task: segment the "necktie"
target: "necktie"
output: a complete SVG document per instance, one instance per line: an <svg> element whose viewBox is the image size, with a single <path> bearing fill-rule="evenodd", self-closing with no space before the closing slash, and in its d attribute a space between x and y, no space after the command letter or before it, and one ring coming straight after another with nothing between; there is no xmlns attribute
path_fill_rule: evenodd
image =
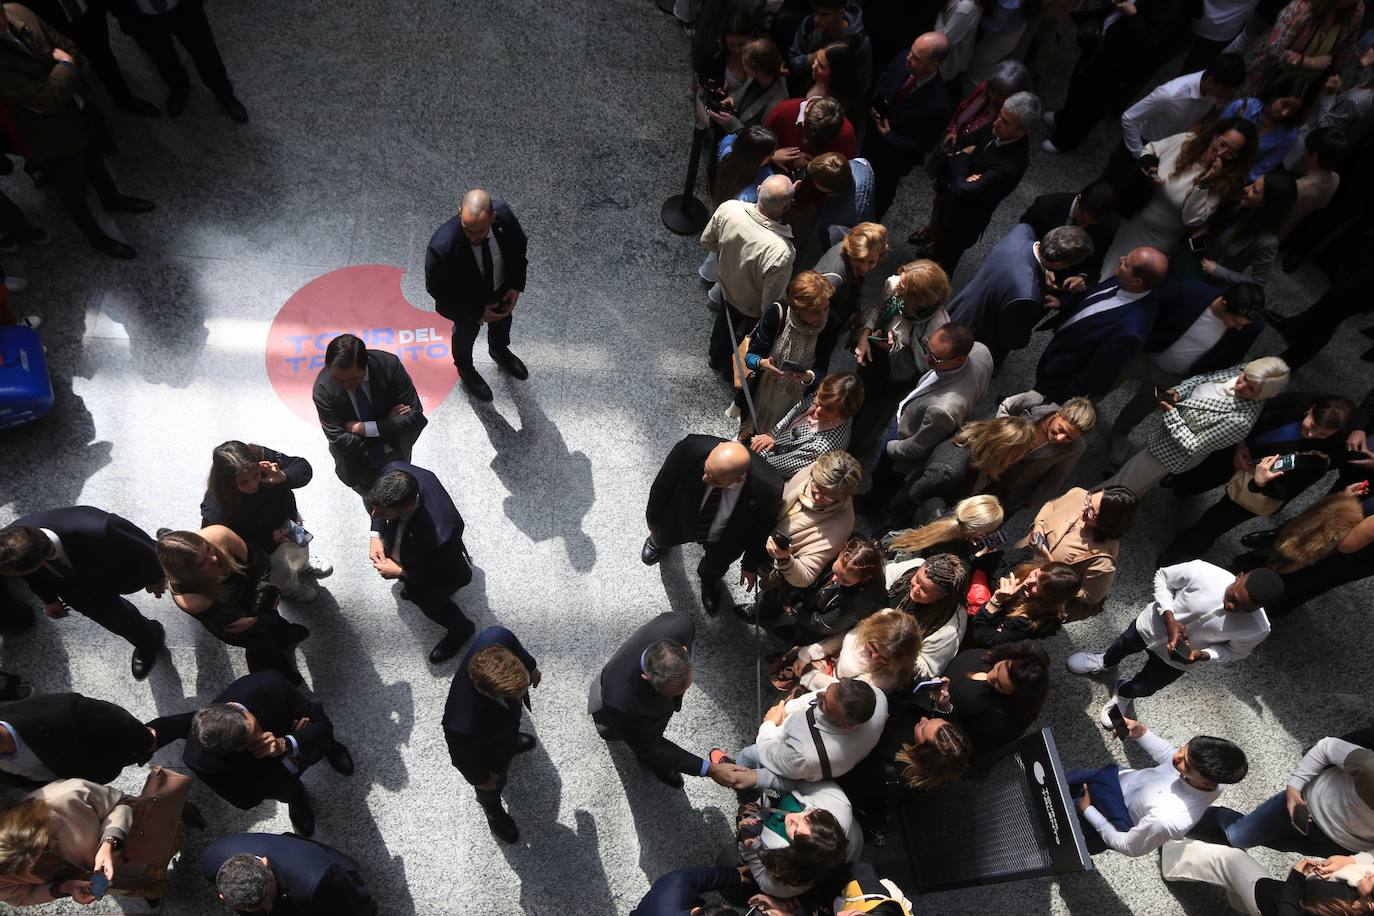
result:
<svg viewBox="0 0 1374 916"><path fill-rule="evenodd" d="M894 96L890 104L889 108L894 108L900 104L914 91L917 86L917 79L913 76L909 76Z"/></svg>
<svg viewBox="0 0 1374 916"><path fill-rule="evenodd" d="M484 279L488 288L494 291L493 278L494 280L494 269L493 258L490 249L491 236L489 232L481 244L482 264L482 271Z"/></svg>
<svg viewBox="0 0 1374 916"><path fill-rule="evenodd" d="M692 539L700 544L709 541L710 532L721 503L723 493L723 489L718 487L711 487L709 492L702 506L695 524L692 529Z"/></svg>
<svg viewBox="0 0 1374 916"><path fill-rule="evenodd" d="M374 408L367 392L367 385L365 381L354 392L358 408L359 420L365 422L376 420ZM385 449L379 437L366 437L365 442L369 463L374 470L379 470L385 462Z"/></svg>

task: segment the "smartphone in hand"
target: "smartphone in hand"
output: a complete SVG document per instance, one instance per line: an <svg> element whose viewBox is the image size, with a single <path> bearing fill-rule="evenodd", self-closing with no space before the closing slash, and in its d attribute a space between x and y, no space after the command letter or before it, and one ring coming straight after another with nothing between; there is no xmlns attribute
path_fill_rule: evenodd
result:
<svg viewBox="0 0 1374 916"><path fill-rule="evenodd" d="M1307 836L1309 831L1309 825L1311 817L1309 807L1305 801L1299 801L1295 806L1292 813L1291 820L1292 825L1302 836Z"/></svg>
<svg viewBox="0 0 1374 916"><path fill-rule="evenodd" d="M1182 663L1191 663L1191 648L1185 640L1180 640L1167 650L1172 658Z"/></svg>
<svg viewBox="0 0 1374 916"><path fill-rule="evenodd" d="M1129 728L1126 724L1124 715L1117 704L1113 703L1107 710L1108 716L1111 723L1113 731L1119 739L1124 740L1129 737Z"/></svg>
<svg viewBox="0 0 1374 916"><path fill-rule="evenodd" d="M97 899L101 899L107 892L110 882L106 875L101 871L96 871L91 875L90 882L90 894Z"/></svg>
<svg viewBox="0 0 1374 916"><path fill-rule="evenodd" d="M775 533L770 535L780 550L789 550L791 541L791 536L783 533Z"/></svg>

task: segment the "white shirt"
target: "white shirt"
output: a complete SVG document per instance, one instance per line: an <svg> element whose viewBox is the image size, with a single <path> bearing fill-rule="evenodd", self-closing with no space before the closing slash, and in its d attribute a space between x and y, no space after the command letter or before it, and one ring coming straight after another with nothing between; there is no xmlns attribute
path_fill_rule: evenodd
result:
<svg viewBox="0 0 1374 916"><path fill-rule="evenodd" d="M1144 143L1150 140L1158 140L1181 133L1208 115L1215 108L1216 100L1202 95L1200 86L1202 71L1180 76L1162 84L1127 110L1121 118L1122 142L1135 158L1141 155Z"/></svg>
<svg viewBox="0 0 1374 916"><path fill-rule="evenodd" d="M365 437L378 437L379 433L376 419L363 421ZM360 417L362 412L359 406L357 395L357 388L347 390L347 394L356 415ZM368 385L369 371L365 369L363 380L360 387ZM372 404L374 414L377 406ZM371 397L369 393L369 402L371 402Z"/></svg>
<svg viewBox="0 0 1374 916"><path fill-rule="evenodd" d="M0 770L34 782L48 783L58 779L57 775L47 768L20 736L16 729L7 722L0 721L0 725L10 736L16 747L15 753L9 754L0 754Z"/></svg>
<svg viewBox="0 0 1374 916"><path fill-rule="evenodd" d="M734 484L720 489L722 493L716 514L709 529L707 542L718 542L737 503L746 478L742 478ZM713 488L708 486L702 500L700 508L704 507L707 500Z"/></svg>
<svg viewBox="0 0 1374 916"><path fill-rule="evenodd" d="M759 787L769 789L790 789L796 782L816 782L825 778L806 715L808 709L819 700L817 694L809 693L789 701L785 707L787 715L780 726L765 720L760 726L755 746L760 766L757 770ZM875 690L876 704L874 713L868 721L851 729L841 729L829 721L820 710L816 711L815 724L825 748L833 777L841 776L867 757L880 740L888 714L887 697L881 690Z"/></svg>
<svg viewBox="0 0 1374 916"><path fill-rule="evenodd" d="M1142 770L1122 769L1118 774L1122 795L1134 825L1128 832L1119 831L1091 804L1083 814L1099 833L1107 846L1125 855L1135 857L1145 855L1157 849L1168 840L1181 838L1194 827L1205 811L1220 794L1220 789L1204 792L1184 782L1172 763L1176 748L1147 730L1137 741L1158 764L1154 767Z"/></svg>
<svg viewBox="0 0 1374 916"><path fill-rule="evenodd" d="M1211 41L1229 41L1239 35L1257 4L1259 0L1204 0L1203 15L1193 23L1192 29L1193 33L1204 39Z"/></svg>
<svg viewBox="0 0 1374 916"><path fill-rule="evenodd" d="M1227 328L1210 306L1205 308L1191 326L1169 347L1151 358L1156 367L1167 373L1183 376L1191 374L1192 366L1223 337Z"/></svg>
<svg viewBox="0 0 1374 916"><path fill-rule="evenodd" d="M491 285L493 290L499 289L504 281L503 259L499 244L496 243L490 231L482 241L475 244L471 244L472 254L480 273L483 265L482 250L483 246L489 247L492 259L492 270Z"/></svg>
<svg viewBox="0 0 1374 916"><path fill-rule="evenodd" d="M1095 302L1072 316L1060 325L1058 330L1062 331L1077 322L1086 318L1109 311L1128 304L1144 296L1147 292L1132 292L1118 288L1113 295Z"/></svg>
<svg viewBox="0 0 1374 916"><path fill-rule="evenodd" d="M44 561L44 565L51 567L54 563L59 562L71 568L72 564L58 536L54 531L44 528L39 528L54 546L54 555L47 560ZM64 575L55 568L52 570L59 575Z"/></svg>
<svg viewBox="0 0 1374 916"><path fill-rule="evenodd" d="M1181 663L1171 657L1167 650L1168 635L1163 616L1165 611L1171 610L1176 620L1186 626L1190 648L1200 651L1213 662L1227 663L1244 658L1268 636L1270 626L1262 607L1251 612L1229 612L1223 607L1224 594L1236 576L1227 570L1201 559L1158 569L1154 581L1155 600L1136 619L1136 630L1153 653L1174 668L1184 670L1206 663Z"/></svg>
<svg viewBox="0 0 1374 916"><path fill-rule="evenodd" d="M936 369L927 370L910 393L902 399L898 406L895 417L899 421L905 406L912 400L934 386L939 380L939 374Z"/></svg>

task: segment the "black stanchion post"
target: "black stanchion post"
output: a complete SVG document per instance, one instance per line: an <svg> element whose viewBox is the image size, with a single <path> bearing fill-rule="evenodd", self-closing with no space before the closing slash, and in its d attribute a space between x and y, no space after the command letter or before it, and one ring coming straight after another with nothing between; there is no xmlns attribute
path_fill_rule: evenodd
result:
<svg viewBox="0 0 1374 916"><path fill-rule="evenodd" d="M679 235L690 235L699 233L705 226L709 215L706 206L699 201L694 194L702 152L708 136L707 128L698 128L694 131L692 146L683 193L669 198L662 205L661 218L665 226L672 232Z"/></svg>

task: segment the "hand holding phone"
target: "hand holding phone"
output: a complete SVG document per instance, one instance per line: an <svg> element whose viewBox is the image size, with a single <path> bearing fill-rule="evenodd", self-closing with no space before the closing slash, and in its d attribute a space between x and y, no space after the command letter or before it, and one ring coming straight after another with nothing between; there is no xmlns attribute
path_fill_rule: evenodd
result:
<svg viewBox="0 0 1374 916"><path fill-rule="evenodd" d="M1112 726L1112 730L1119 739L1124 741L1129 735L1129 728L1126 723L1124 715L1117 704L1114 701L1108 708L1107 713Z"/></svg>
<svg viewBox="0 0 1374 916"><path fill-rule="evenodd" d="M1294 806L1291 813L1291 822L1294 828L1303 836L1307 836L1309 832L1309 825L1311 821L1310 809L1305 801L1300 800Z"/></svg>
<svg viewBox="0 0 1374 916"><path fill-rule="evenodd" d="M775 532L770 536L779 549L785 551L790 548L791 540L791 536L787 534Z"/></svg>
<svg viewBox="0 0 1374 916"><path fill-rule="evenodd" d="M101 899L107 892L110 882L109 878L101 871L98 870L92 873L90 880L90 894L97 899Z"/></svg>

